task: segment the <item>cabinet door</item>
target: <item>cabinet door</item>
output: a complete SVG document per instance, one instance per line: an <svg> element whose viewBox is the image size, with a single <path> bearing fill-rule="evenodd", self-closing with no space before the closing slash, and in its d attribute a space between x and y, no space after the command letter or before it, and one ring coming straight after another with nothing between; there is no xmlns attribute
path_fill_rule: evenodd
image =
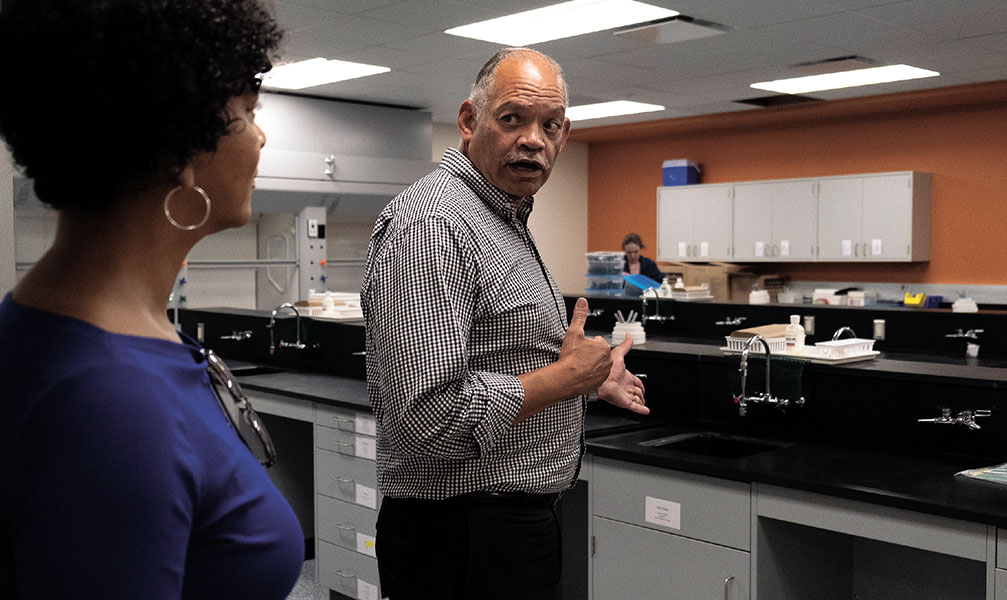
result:
<svg viewBox="0 0 1007 600"><path fill-rule="evenodd" d="M818 261L850 261L859 259L862 255L861 249L862 233L862 178L856 177L821 178L818 182Z"/></svg>
<svg viewBox="0 0 1007 600"><path fill-rule="evenodd" d="M776 191L772 184L764 183L735 184L733 209L734 221L734 259L738 261L770 261L769 253L773 242L772 236L773 224L773 203Z"/></svg>
<svg viewBox="0 0 1007 600"><path fill-rule="evenodd" d="M694 249L693 258L703 261L725 261L733 259L733 212L732 185L713 185L707 184L695 188L692 199L694 215L693 236Z"/></svg>
<svg viewBox="0 0 1007 600"><path fill-rule="evenodd" d="M863 177L863 228L862 243L867 260L887 261L898 260L909 260L911 254L912 232L912 179L909 173L869 176Z"/></svg>
<svg viewBox="0 0 1007 600"><path fill-rule="evenodd" d="M658 188L658 246L657 259L667 261L685 261L692 260L693 232L694 215L693 210L697 197L702 194L700 186L682 186L684 187Z"/></svg>
<svg viewBox="0 0 1007 600"><path fill-rule="evenodd" d="M814 180L806 179L782 182L774 182L767 185L773 198L773 209L772 244L767 253L772 261L809 261L815 259L814 250L817 240L817 204L815 196Z"/></svg>
<svg viewBox="0 0 1007 600"><path fill-rule="evenodd" d="M750 596L750 553L656 531L599 517L594 517L595 554L593 560L593 597L603 599L710 599L747 600Z"/></svg>

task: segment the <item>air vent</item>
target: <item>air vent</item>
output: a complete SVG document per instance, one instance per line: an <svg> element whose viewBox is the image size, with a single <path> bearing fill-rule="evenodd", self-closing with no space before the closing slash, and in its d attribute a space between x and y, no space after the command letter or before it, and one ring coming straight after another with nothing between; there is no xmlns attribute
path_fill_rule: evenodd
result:
<svg viewBox="0 0 1007 600"><path fill-rule="evenodd" d="M733 102L763 107L768 107L783 106L822 101L819 99L806 96L787 94L777 95L739 100Z"/></svg>
<svg viewBox="0 0 1007 600"><path fill-rule="evenodd" d="M713 36L723 33L730 28L713 22L696 19L683 15L679 15L642 24L625 27L614 31L614 35L622 35L643 41L660 44L674 43Z"/></svg>
<svg viewBox="0 0 1007 600"><path fill-rule="evenodd" d="M840 72L875 67L884 65L880 61L857 55L848 55L813 61L793 64L788 68L798 71L803 75L815 75Z"/></svg>

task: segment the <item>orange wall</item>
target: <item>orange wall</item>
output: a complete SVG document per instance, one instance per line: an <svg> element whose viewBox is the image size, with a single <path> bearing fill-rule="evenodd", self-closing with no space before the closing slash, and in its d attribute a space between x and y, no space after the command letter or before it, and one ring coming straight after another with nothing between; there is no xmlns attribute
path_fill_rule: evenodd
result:
<svg viewBox="0 0 1007 600"><path fill-rule="evenodd" d="M770 269L804 281L879 281L921 283L1007 284L1007 82L820 103L577 131L572 139L589 142L588 250L617 250L625 232L640 232L652 255L656 248L656 187L661 185L661 164L664 159L688 158L701 164L703 183L708 183L911 170L932 173L931 256L929 263L875 264L816 263L771 265Z"/></svg>

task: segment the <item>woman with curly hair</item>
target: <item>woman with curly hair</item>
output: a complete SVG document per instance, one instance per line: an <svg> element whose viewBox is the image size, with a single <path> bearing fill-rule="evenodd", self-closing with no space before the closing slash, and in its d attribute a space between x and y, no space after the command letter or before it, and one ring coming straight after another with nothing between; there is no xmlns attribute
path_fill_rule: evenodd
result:
<svg viewBox="0 0 1007 600"><path fill-rule="evenodd" d="M3 0L0 10L0 53L5 59L7 84L0 88L0 132L42 201L58 210L57 235L51 248L0 303L0 457L0 598L246 598L283 599L296 581L303 560L304 540L295 515L250 449L256 443L228 418L210 375L227 380L214 355L175 332L165 309L180 264L194 244L208 234L247 223L259 155L266 138L254 121L260 73L268 71L282 35L273 19L256 0Z"/></svg>

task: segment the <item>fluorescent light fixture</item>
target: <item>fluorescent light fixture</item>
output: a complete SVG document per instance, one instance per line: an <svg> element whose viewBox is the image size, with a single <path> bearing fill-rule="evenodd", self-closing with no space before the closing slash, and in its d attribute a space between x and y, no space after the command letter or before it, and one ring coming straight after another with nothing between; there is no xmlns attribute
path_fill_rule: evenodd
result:
<svg viewBox="0 0 1007 600"><path fill-rule="evenodd" d="M445 33L462 37L472 38L509 46L522 46L616 28L676 16L678 12L631 0L574 0L541 8L449 29Z"/></svg>
<svg viewBox="0 0 1007 600"><path fill-rule="evenodd" d="M566 117L573 121L587 120L608 117L659 111L664 110L665 106L628 101L612 101L608 102L569 107L566 112Z"/></svg>
<svg viewBox="0 0 1007 600"><path fill-rule="evenodd" d="M918 68L906 65L900 64L887 66L852 70L751 84L752 88L788 94L796 94L852 87L939 76L938 72Z"/></svg>
<svg viewBox="0 0 1007 600"><path fill-rule="evenodd" d="M263 87L286 89L302 89L335 82L369 76L390 71L387 67L321 58L316 58L308 60L276 66L264 75Z"/></svg>

